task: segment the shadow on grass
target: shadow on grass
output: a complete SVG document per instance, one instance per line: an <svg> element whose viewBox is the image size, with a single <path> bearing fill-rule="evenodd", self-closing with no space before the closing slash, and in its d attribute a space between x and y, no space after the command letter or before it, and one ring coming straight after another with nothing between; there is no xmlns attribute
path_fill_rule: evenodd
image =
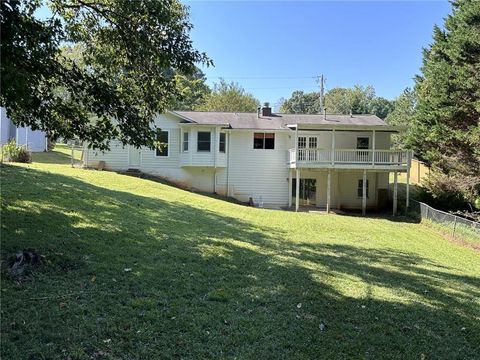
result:
<svg viewBox="0 0 480 360"><path fill-rule="evenodd" d="M420 218L411 214L405 215L404 207L400 208L399 206L398 213L395 217L387 212L391 209L385 210L377 210L379 211L371 210L367 210L366 215L362 215L360 210L347 210L343 209L342 211L337 213L336 215L341 216L353 217L371 219L382 219L398 223L413 223L417 224L421 222Z"/></svg>
<svg viewBox="0 0 480 360"><path fill-rule="evenodd" d="M33 247L45 256L41 267L29 282L18 284L3 274L1 358L173 358L415 358L451 358L474 359L478 354L480 339L478 298L480 294L479 278L453 274L451 269L426 258L400 251L320 243L295 243L288 241L286 234L267 224L261 226L182 202L171 202L98 187L73 178L24 168L2 166L2 258L24 247ZM356 298L344 294L358 285L358 279L364 284ZM381 298L382 288L394 293L390 298ZM319 329L320 322L326 323L326 330Z"/></svg>

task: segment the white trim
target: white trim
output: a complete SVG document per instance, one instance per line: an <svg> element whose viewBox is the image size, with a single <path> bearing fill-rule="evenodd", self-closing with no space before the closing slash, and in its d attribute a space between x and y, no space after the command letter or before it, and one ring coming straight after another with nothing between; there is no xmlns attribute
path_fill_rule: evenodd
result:
<svg viewBox="0 0 480 360"><path fill-rule="evenodd" d="M288 179L288 207L291 208L292 204L292 183L293 185L292 176L292 169L289 168L288 170L289 174Z"/></svg>
<svg viewBox="0 0 480 360"><path fill-rule="evenodd" d="M368 181L367 176L367 172L364 168L363 172L362 183L362 215L365 215L366 213L367 199L367 187Z"/></svg>
<svg viewBox="0 0 480 360"><path fill-rule="evenodd" d="M290 124L285 125L290 128L293 127L298 126L300 130L331 130L335 129L339 130L358 131L371 131L375 128L377 131L398 132L402 132L407 130L407 126L378 125L371 125L339 124L309 124L294 123Z"/></svg>
<svg viewBox="0 0 480 360"><path fill-rule="evenodd" d="M407 159L407 163L406 182L406 211L408 211L410 200L410 188L409 190L410 184L410 170L411 164L412 150L408 151Z"/></svg>
<svg viewBox="0 0 480 360"><path fill-rule="evenodd" d="M372 131L372 165L375 165L375 159L376 141L376 133L374 128Z"/></svg>
<svg viewBox="0 0 480 360"><path fill-rule="evenodd" d="M327 214L330 213L331 199L331 169L328 169L327 178L327 193L326 206L326 210Z"/></svg>
<svg viewBox="0 0 480 360"><path fill-rule="evenodd" d="M296 192L295 207L295 211L298 212L299 208L299 202L300 184L300 175L301 177L300 169L298 168L296 168Z"/></svg>
<svg viewBox="0 0 480 360"><path fill-rule="evenodd" d="M392 210L394 217L397 213L398 204L397 206L398 189L398 174L395 170L394 173L394 183L393 202L393 212Z"/></svg>

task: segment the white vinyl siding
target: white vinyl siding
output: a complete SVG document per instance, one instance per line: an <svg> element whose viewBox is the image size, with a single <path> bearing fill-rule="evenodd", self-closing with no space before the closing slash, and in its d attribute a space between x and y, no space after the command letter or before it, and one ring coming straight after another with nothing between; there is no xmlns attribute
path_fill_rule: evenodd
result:
<svg viewBox="0 0 480 360"><path fill-rule="evenodd" d="M288 170L286 164L289 134L284 132L275 132L275 148L267 151L262 151L253 148L253 136L254 131L232 131L229 138L230 143L227 147L227 152L230 151L229 185L230 189L230 195L242 201L248 201L249 197L253 197L255 203L260 202L260 197L266 206L284 206L288 201ZM219 186L226 187L226 171L218 179Z"/></svg>
<svg viewBox="0 0 480 360"><path fill-rule="evenodd" d="M85 156L88 161L88 166L92 167L96 167L100 161L105 161L105 168L111 170L124 170L128 169L128 156L129 146L123 146L121 142L117 140L110 141L110 151L103 152L99 150L88 149Z"/></svg>
<svg viewBox="0 0 480 360"><path fill-rule="evenodd" d="M278 207L287 205L289 192L287 159L288 149L295 147L295 131L265 131L261 133L274 133L275 140L274 150L254 149L253 144L254 130L225 130L220 127L186 124L172 114L164 114L156 117L154 125L157 129L168 130L169 157L156 156L155 149L141 148L141 161L139 169L143 172L162 177L183 186L209 192L217 191L221 195L227 195L227 157L229 157L229 195L246 202L251 196L256 204L263 202L264 206ZM362 173L358 171L340 171L332 170L332 207L361 208L362 199L357 197L358 179L362 179ZM95 167L99 160L105 161L107 170L125 170L129 168L128 161L129 157L128 146L124 146L118 141L112 141L110 151L104 153L97 151L89 150L86 156L89 166ZM324 207L326 203L326 186L327 172L323 170L310 171L301 169L301 177L316 179L316 206ZM335 135L335 149L356 149L357 137L369 137L370 147L373 145L371 132L353 132L337 131ZM331 131L303 131L298 135L305 137L305 147L331 149ZM379 173L369 172L367 176L369 184L369 196L367 206L375 206L378 188L388 189L388 173ZM197 151L198 132L210 132L210 152ZM390 149L390 133L377 132L375 140L376 149ZM221 131L226 131L225 153L220 152L220 135ZM184 152L184 136L188 132L188 152Z"/></svg>

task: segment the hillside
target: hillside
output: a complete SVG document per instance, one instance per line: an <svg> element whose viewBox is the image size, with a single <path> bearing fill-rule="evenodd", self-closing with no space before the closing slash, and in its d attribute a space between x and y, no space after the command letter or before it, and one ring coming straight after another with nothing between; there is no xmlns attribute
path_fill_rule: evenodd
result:
<svg viewBox="0 0 480 360"><path fill-rule="evenodd" d="M155 182L109 172L75 169L62 163L61 154L41 154L29 165L3 165L1 169L1 256L2 260L1 357L7 359L51 358L72 359L229 358L245 359L312 358L432 359L437 358L475 359L480 352L480 254L442 239L428 227L398 218L363 218L359 216L322 215L251 208L184 191ZM43 255L41 263L27 276L16 278L8 274L6 259L26 247Z"/></svg>

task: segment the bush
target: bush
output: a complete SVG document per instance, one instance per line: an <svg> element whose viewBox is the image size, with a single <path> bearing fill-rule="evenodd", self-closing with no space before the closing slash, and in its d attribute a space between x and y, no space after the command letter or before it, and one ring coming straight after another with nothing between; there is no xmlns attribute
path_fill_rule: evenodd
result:
<svg viewBox="0 0 480 360"><path fill-rule="evenodd" d="M427 203L436 208L446 211L454 210L455 211L468 209L468 205L463 192L462 189L461 179L451 176L446 175L440 172L432 172L428 179L424 183L424 191L419 194L419 200Z"/></svg>
<svg viewBox="0 0 480 360"><path fill-rule="evenodd" d="M7 144L3 146L3 152L5 161L12 162L19 162L26 163L31 162L31 154L26 148L22 146L18 146L14 140L10 140Z"/></svg>

